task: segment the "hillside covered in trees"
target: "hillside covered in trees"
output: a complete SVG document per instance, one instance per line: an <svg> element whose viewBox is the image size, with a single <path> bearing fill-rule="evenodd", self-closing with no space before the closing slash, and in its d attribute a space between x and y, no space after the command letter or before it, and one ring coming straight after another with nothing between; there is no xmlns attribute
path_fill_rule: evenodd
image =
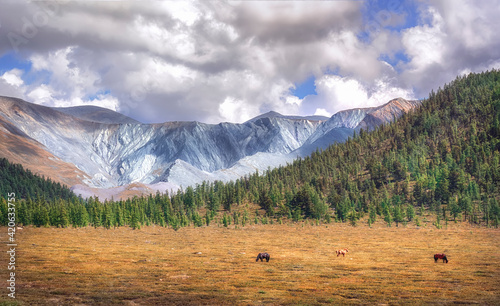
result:
<svg viewBox="0 0 500 306"><path fill-rule="evenodd" d="M102 202L95 198L83 199L52 189L52 185L34 181L24 181L4 166L9 164L2 160L0 171L9 174L1 177L3 194L13 188L22 196L17 207L19 224L42 226L103 226L107 228L128 225L136 229L145 224L155 224L177 228L184 226L203 226L215 222L225 225L234 224L243 226L251 222L261 223L314 219L318 222L350 222L353 226L365 219L369 224L382 219L389 225L411 222L419 224L423 215L433 214L437 228L444 221L465 221L473 224L498 227L500 220L500 71L493 71L460 77L436 92L432 92L419 108L396 121L372 131L362 131L344 143L334 145L323 151L317 151L307 158L299 159L287 166L251 175L229 183L205 183L180 191L118 201ZM6 199L0 199L1 224L6 224ZM21 192L17 190L30 190L32 185L41 187L45 193L34 191ZM3 182L7 179L18 183L7 188ZM262 209L255 212L256 205Z"/></svg>
<svg viewBox="0 0 500 306"><path fill-rule="evenodd" d="M67 200L75 196L67 187L51 180L34 174L29 170L25 170L20 164L11 164L6 158L0 158L0 193L1 197L7 197L7 193L16 193L17 197L26 199L40 197L49 200L62 199Z"/></svg>

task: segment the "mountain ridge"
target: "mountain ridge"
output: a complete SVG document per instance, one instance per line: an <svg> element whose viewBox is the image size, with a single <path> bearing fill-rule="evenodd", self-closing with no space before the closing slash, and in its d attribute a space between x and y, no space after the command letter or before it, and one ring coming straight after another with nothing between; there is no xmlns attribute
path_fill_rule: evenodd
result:
<svg viewBox="0 0 500 306"><path fill-rule="evenodd" d="M297 116L283 115L275 111L269 111L269 112L262 114L251 119L246 122L250 122L255 121L264 118L281 118L293 120L301 120L320 121L325 121L329 119L328 117L322 116L314 116L316 115L310 116Z"/></svg>
<svg viewBox="0 0 500 306"><path fill-rule="evenodd" d="M209 124L197 122L167 122L159 124L124 123L100 123L95 120L89 121L55 109L30 103L19 99L0 97L0 118L23 133L25 138L37 142L42 150L69 164L73 164L80 173L76 180L79 185L86 185L92 188L110 188L135 183L150 185L167 182L174 186L200 183L201 178L212 180L236 180L239 176L292 162L296 157L304 156L319 147L345 140L357 129L368 113L377 115L372 118L378 125L387 122L416 106L418 102L409 102L405 100L385 104L390 106L391 117L382 111L378 116L375 111L381 108L375 108L341 111L327 120L312 120L294 116L283 116L275 111L239 124L231 123ZM363 128L370 129L376 126L371 122L365 122ZM75 185L75 177L70 182ZM113 118L122 118L113 114Z"/></svg>
<svg viewBox="0 0 500 306"><path fill-rule="evenodd" d="M124 115L120 113L109 109L96 106L92 106L87 106L60 107L53 107L54 110L68 114L83 120L90 121L107 124L142 124L142 123L134 119Z"/></svg>

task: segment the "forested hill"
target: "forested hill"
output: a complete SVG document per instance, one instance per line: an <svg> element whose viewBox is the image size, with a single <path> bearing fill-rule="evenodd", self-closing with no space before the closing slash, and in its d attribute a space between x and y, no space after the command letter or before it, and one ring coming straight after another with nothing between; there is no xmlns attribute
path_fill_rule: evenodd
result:
<svg viewBox="0 0 500 306"><path fill-rule="evenodd" d="M6 158L0 158L0 198L7 198L9 193L15 193L17 199L37 198L37 197L49 200L62 199L67 200L76 196L65 186L45 178L32 173L30 170L25 170L20 164L11 164Z"/></svg>
<svg viewBox="0 0 500 306"><path fill-rule="evenodd" d="M497 227L500 214L498 202L500 194L500 71L492 71L458 78L435 93L431 92L420 108L402 117L396 122L382 127L371 133L361 132L357 137L342 144L331 146L327 150L295 163L291 167L279 169L268 174L270 182L291 181L285 185L297 186L313 195L317 193L326 197L327 202L335 209L336 217L353 221L367 213L372 221L380 214L388 223L410 221L415 215L415 209L434 211L439 219L448 218L455 219L461 216L471 222L489 224L493 222ZM303 206L303 210L316 217L322 214L321 205ZM295 194L290 203L295 203L300 192Z"/></svg>
<svg viewBox="0 0 500 306"><path fill-rule="evenodd" d="M431 216L438 228L443 220L465 221L480 225L499 226L500 211L500 71L493 71L460 77L436 92L432 92L419 108L403 116L399 120L370 132L362 131L344 143L334 145L321 152L315 152L309 157L297 160L293 164L268 171L262 175L256 174L225 184L218 182L201 184L173 194L161 194L115 202L102 203L97 199L48 202L28 201L18 209L24 212L22 223L26 224L66 226L70 223L76 226L112 226L129 225L135 228L152 223L178 228L189 225L202 226L213 221L226 225L230 223L244 225L249 222L294 221L310 218L328 222L335 220L342 222L348 221L354 225L362 219L370 223L383 219L388 225L410 222L419 223L421 219ZM266 216L254 214L253 203L266 211Z"/></svg>

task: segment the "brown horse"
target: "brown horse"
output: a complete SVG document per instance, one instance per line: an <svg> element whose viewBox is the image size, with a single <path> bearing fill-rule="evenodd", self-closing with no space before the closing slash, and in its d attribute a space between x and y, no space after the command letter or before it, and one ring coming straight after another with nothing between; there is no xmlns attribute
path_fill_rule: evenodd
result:
<svg viewBox="0 0 500 306"><path fill-rule="evenodd" d="M448 261L447 256L443 253L437 253L439 254L435 254L434 257L435 262L437 262L438 259L442 259L444 264L444 262L448 263Z"/></svg>
<svg viewBox="0 0 500 306"><path fill-rule="evenodd" d="M347 247L346 249L342 249L338 250L335 251L337 255L337 257L342 254L344 258L345 256L348 251Z"/></svg>
<svg viewBox="0 0 500 306"><path fill-rule="evenodd" d="M257 262L260 258L261 262L265 259L266 259L266 262L269 262L270 258L270 255L267 253L259 253L256 260Z"/></svg>

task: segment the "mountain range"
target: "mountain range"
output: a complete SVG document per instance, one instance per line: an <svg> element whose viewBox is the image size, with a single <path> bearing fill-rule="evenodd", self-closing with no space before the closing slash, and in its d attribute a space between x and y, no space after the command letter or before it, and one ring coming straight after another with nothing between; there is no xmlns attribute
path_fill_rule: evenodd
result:
<svg viewBox="0 0 500 306"><path fill-rule="evenodd" d="M200 183L204 180L211 181L218 180L227 181L236 179L244 175L286 164L299 157L306 156L318 149L323 149L336 142L343 142L360 129L371 130L378 126L389 122L420 105L420 101L411 101L400 98L392 100L381 106L340 111L330 118L318 116L303 117L295 116L285 116L275 112L266 113L241 124L230 123L208 124L197 122L168 122L160 124L144 124L117 112L94 106L82 106L66 108L51 108L8 97L0 97L0 155L35 172L67 185L82 196L97 195L101 197L121 197L158 190L163 191Z"/></svg>

